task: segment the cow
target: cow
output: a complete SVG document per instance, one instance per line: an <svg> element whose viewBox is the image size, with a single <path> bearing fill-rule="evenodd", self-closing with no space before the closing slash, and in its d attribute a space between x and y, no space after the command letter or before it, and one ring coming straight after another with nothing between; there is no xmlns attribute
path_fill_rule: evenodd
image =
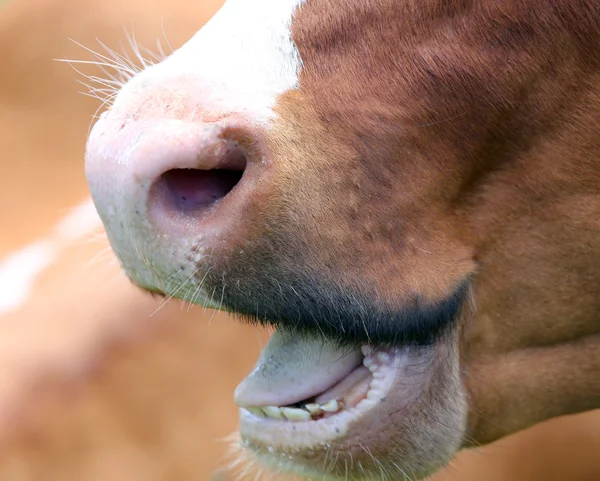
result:
<svg viewBox="0 0 600 481"><path fill-rule="evenodd" d="M112 247L128 277L144 291L231 312L245 322L276 327L251 374L236 388L241 445L262 463L280 471L327 479L421 479L437 471L461 449L485 444L548 419L600 407L600 88L600 3L582 0L470 1L424 0L231 0L179 50L128 80L88 137L85 164L90 191Z"/></svg>

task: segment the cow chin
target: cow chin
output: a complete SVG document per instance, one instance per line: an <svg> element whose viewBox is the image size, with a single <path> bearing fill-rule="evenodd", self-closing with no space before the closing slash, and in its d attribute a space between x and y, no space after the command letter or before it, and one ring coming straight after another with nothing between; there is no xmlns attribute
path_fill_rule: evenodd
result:
<svg viewBox="0 0 600 481"><path fill-rule="evenodd" d="M361 364L371 371L368 387L362 400L352 402L330 416L302 421L272 419L251 409L240 408L240 432L243 446L265 464L276 470L327 479L419 479L433 473L448 462L460 445L464 430L466 407L459 379L455 352L446 342L425 348L400 348L392 350L380 350L376 348L365 356Z"/></svg>

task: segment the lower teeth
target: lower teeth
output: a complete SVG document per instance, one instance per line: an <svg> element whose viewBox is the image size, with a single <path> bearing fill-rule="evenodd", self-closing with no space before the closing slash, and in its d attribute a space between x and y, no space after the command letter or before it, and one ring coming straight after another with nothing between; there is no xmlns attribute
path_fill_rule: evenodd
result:
<svg viewBox="0 0 600 481"><path fill-rule="evenodd" d="M256 415L262 417L266 417L279 420L286 419L292 421L303 421L314 420L323 417L328 413L331 414L336 413L342 410L344 406L344 400L340 398L338 399L333 399L322 404L309 403L300 408L292 407L265 406L259 407L247 407L246 409Z"/></svg>
<svg viewBox="0 0 600 481"><path fill-rule="evenodd" d="M298 403L291 406L284 407L274 406L258 406L244 408L259 417L264 417L278 420L303 421L316 420L342 411L346 405L344 397L337 397L322 403ZM380 363L384 364L389 363L390 358L389 354L382 352L377 353L376 359L371 350L368 346L363 346L363 353L366 357L363 360L363 370L366 368L371 375L376 371ZM344 389L352 406L358 402L356 396L363 397L361 392L352 391L348 392ZM354 372L358 376L366 379L364 372L360 374L358 369ZM370 382L366 389L370 389Z"/></svg>

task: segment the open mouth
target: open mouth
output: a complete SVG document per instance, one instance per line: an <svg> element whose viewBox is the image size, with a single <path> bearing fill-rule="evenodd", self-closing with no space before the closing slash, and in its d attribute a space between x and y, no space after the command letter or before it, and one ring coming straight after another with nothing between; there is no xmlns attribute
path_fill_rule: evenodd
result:
<svg viewBox="0 0 600 481"><path fill-rule="evenodd" d="M346 436L353 425L367 417L376 425L379 420L376 413L378 406L385 402L391 388L410 355L410 348L394 349L378 349L366 345L350 351L323 339L314 339L277 330L263 351L254 371L239 385L235 396L236 402L240 407L240 430L244 444L256 451L265 451L269 453L297 451L338 442L350 443Z"/></svg>
<svg viewBox="0 0 600 481"><path fill-rule="evenodd" d="M247 406L243 408L257 416L278 420L286 420L294 422L325 419L343 411L351 411L358 408L362 401L369 399L373 399L385 394L382 390L381 382L385 375L385 368L389 368L392 356L384 351L373 352L367 345L360 350L363 355L359 362L350 372L337 382L332 378L333 385L324 391L290 404L279 406L272 405L252 406Z"/></svg>
<svg viewBox="0 0 600 481"><path fill-rule="evenodd" d="M282 473L295 474L312 479L342 480L355 479L382 479L381 472L389 472L398 476L384 479L408 479L403 475L409 471L417 479L427 476L449 461L461 442L466 416L465 400L458 377L458 363L451 341L426 345L409 344L391 348L375 345L365 345L353 350L344 349L334 342L321 337L277 330L264 349L254 370L237 388L235 399L240 408L240 427L241 445L264 465Z"/></svg>

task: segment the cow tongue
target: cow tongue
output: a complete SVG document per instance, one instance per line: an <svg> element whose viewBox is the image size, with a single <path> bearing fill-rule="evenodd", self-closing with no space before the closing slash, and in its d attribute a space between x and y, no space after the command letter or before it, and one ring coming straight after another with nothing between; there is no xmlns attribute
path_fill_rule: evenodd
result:
<svg viewBox="0 0 600 481"><path fill-rule="evenodd" d="M360 350L348 351L322 338L312 337L302 334L278 330L272 336L263 350L253 371L238 385L234 396L236 404L242 407L261 406L284 406L294 404L322 393L350 374L354 369L361 365L363 357Z"/></svg>

